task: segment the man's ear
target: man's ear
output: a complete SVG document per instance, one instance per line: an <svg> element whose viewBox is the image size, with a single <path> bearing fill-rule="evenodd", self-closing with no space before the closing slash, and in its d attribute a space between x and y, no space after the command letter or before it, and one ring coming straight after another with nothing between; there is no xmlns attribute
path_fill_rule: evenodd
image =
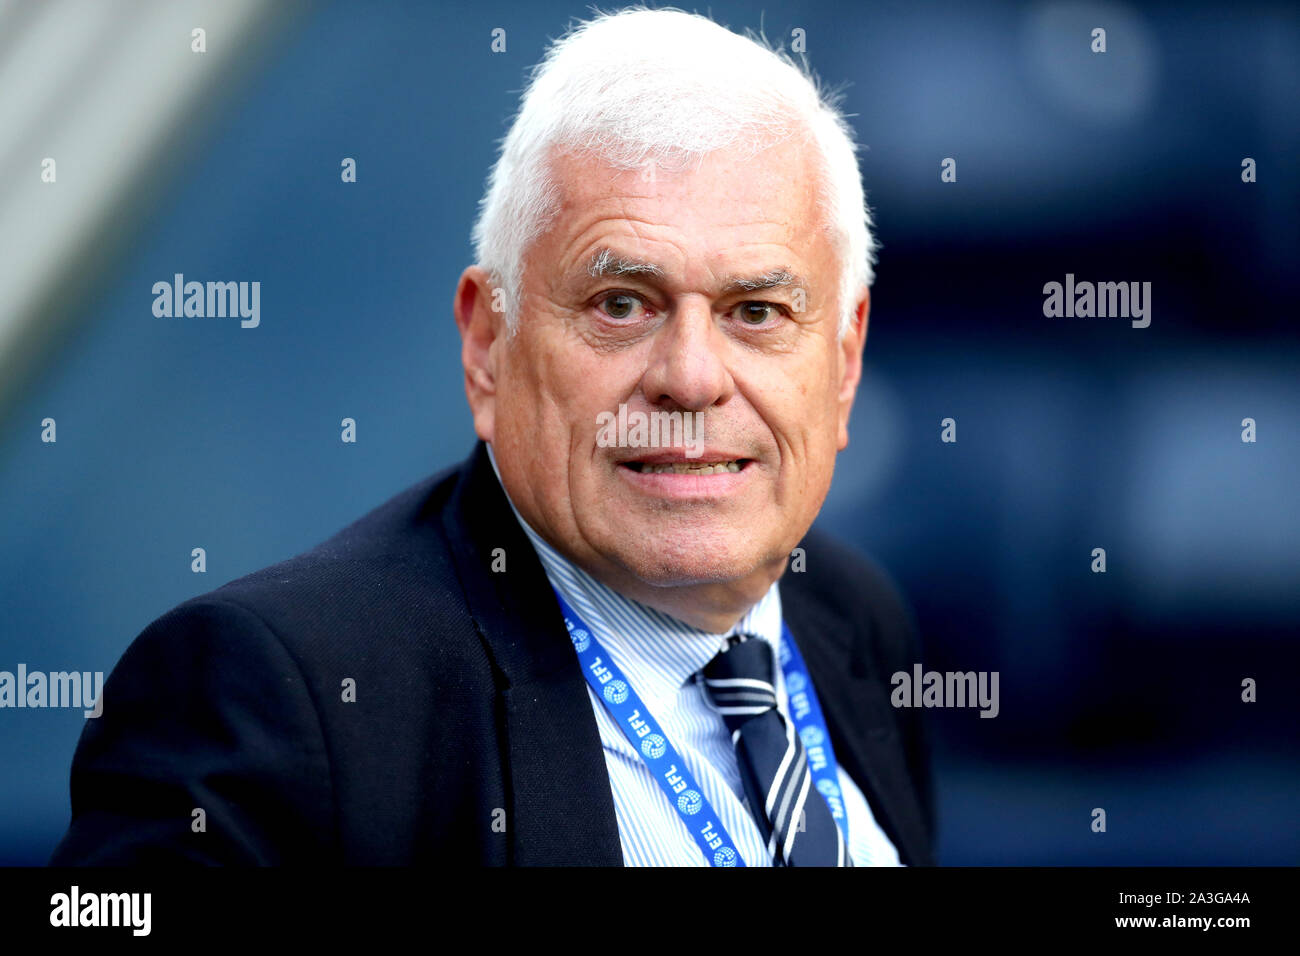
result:
<svg viewBox="0 0 1300 956"><path fill-rule="evenodd" d="M839 418L837 448L842 451L848 444L848 425L851 409L862 374L862 358L869 324L870 292L868 287L861 286L852 321L840 342L841 375L838 402Z"/></svg>
<svg viewBox="0 0 1300 956"><path fill-rule="evenodd" d="M505 332L504 314L492 308L501 301L488 272L476 265L465 269L458 283L454 298L453 310L462 341L462 362L465 374L465 388L478 437L487 442L493 441L497 376L497 358L499 351L492 347Z"/></svg>

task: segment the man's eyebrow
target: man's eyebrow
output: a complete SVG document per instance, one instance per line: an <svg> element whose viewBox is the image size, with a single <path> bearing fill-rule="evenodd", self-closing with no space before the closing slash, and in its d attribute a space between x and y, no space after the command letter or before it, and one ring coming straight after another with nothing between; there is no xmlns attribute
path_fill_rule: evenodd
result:
<svg viewBox="0 0 1300 956"><path fill-rule="evenodd" d="M751 292L790 286L807 287L805 280L788 269L783 267L773 269L761 274L752 276L731 276L724 287L724 294L739 292Z"/></svg>
<svg viewBox="0 0 1300 956"><path fill-rule="evenodd" d="M663 268L651 262L618 253L608 248L603 247L595 251L588 262L587 273L591 278L614 277L647 277L662 278L667 274ZM784 267L778 267L755 275L735 275L728 277L721 293L725 295L741 292L753 292L791 286L807 287L804 278Z"/></svg>
<svg viewBox="0 0 1300 956"><path fill-rule="evenodd" d="M592 255L587 268L588 275L593 278L612 277L646 276L662 278L666 272L659 266L646 261L619 254L608 248L600 248Z"/></svg>

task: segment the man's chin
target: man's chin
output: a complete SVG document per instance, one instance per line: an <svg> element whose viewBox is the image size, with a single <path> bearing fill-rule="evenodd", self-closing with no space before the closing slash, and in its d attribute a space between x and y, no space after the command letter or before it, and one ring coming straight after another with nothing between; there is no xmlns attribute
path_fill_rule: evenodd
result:
<svg viewBox="0 0 1300 956"><path fill-rule="evenodd" d="M647 586L665 588L737 581L752 575L758 568L759 563L750 542L730 542L726 536L719 535L700 537L695 535L666 541L660 535L630 534L618 542L617 561Z"/></svg>

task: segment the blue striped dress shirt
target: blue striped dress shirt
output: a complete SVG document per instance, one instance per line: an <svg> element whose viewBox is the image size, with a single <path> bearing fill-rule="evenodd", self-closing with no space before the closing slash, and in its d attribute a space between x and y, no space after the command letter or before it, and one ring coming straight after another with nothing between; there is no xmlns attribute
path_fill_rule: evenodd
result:
<svg viewBox="0 0 1300 956"><path fill-rule="evenodd" d="M728 631L721 635L702 631L617 593L566 559L529 526L510 504L532 544L551 583L588 624L605 650L625 675L674 744L748 866L773 866L757 825L747 807L734 748L722 718L709 705L695 675L725 646L726 635L743 632L765 638L779 653L782 636L781 599L777 583ZM588 695L596 717L612 790L624 861L626 866L705 866L709 864L640 756L588 684ZM841 766L837 771L848 818L850 851L856 866L901 866L895 847L879 827L865 797ZM776 667L778 705L784 719L790 720L782 670Z"/></svg>

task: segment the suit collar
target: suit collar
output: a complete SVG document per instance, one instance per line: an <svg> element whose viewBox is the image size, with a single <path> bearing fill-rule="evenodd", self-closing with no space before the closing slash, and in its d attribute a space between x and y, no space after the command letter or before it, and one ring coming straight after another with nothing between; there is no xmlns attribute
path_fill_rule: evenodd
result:
<svg viewBox="0 0 1300 956"><path fill-rule="evenodd" d="M481 442L464 466L443 514L443 523L469 607L500 679L508 752L503 755L513 807L508 809L507 831L512 837L510 862L516 865L623 865L614 803L599 733L579 665L566 632L558 605L530 543L515 520Z"/></svg>

